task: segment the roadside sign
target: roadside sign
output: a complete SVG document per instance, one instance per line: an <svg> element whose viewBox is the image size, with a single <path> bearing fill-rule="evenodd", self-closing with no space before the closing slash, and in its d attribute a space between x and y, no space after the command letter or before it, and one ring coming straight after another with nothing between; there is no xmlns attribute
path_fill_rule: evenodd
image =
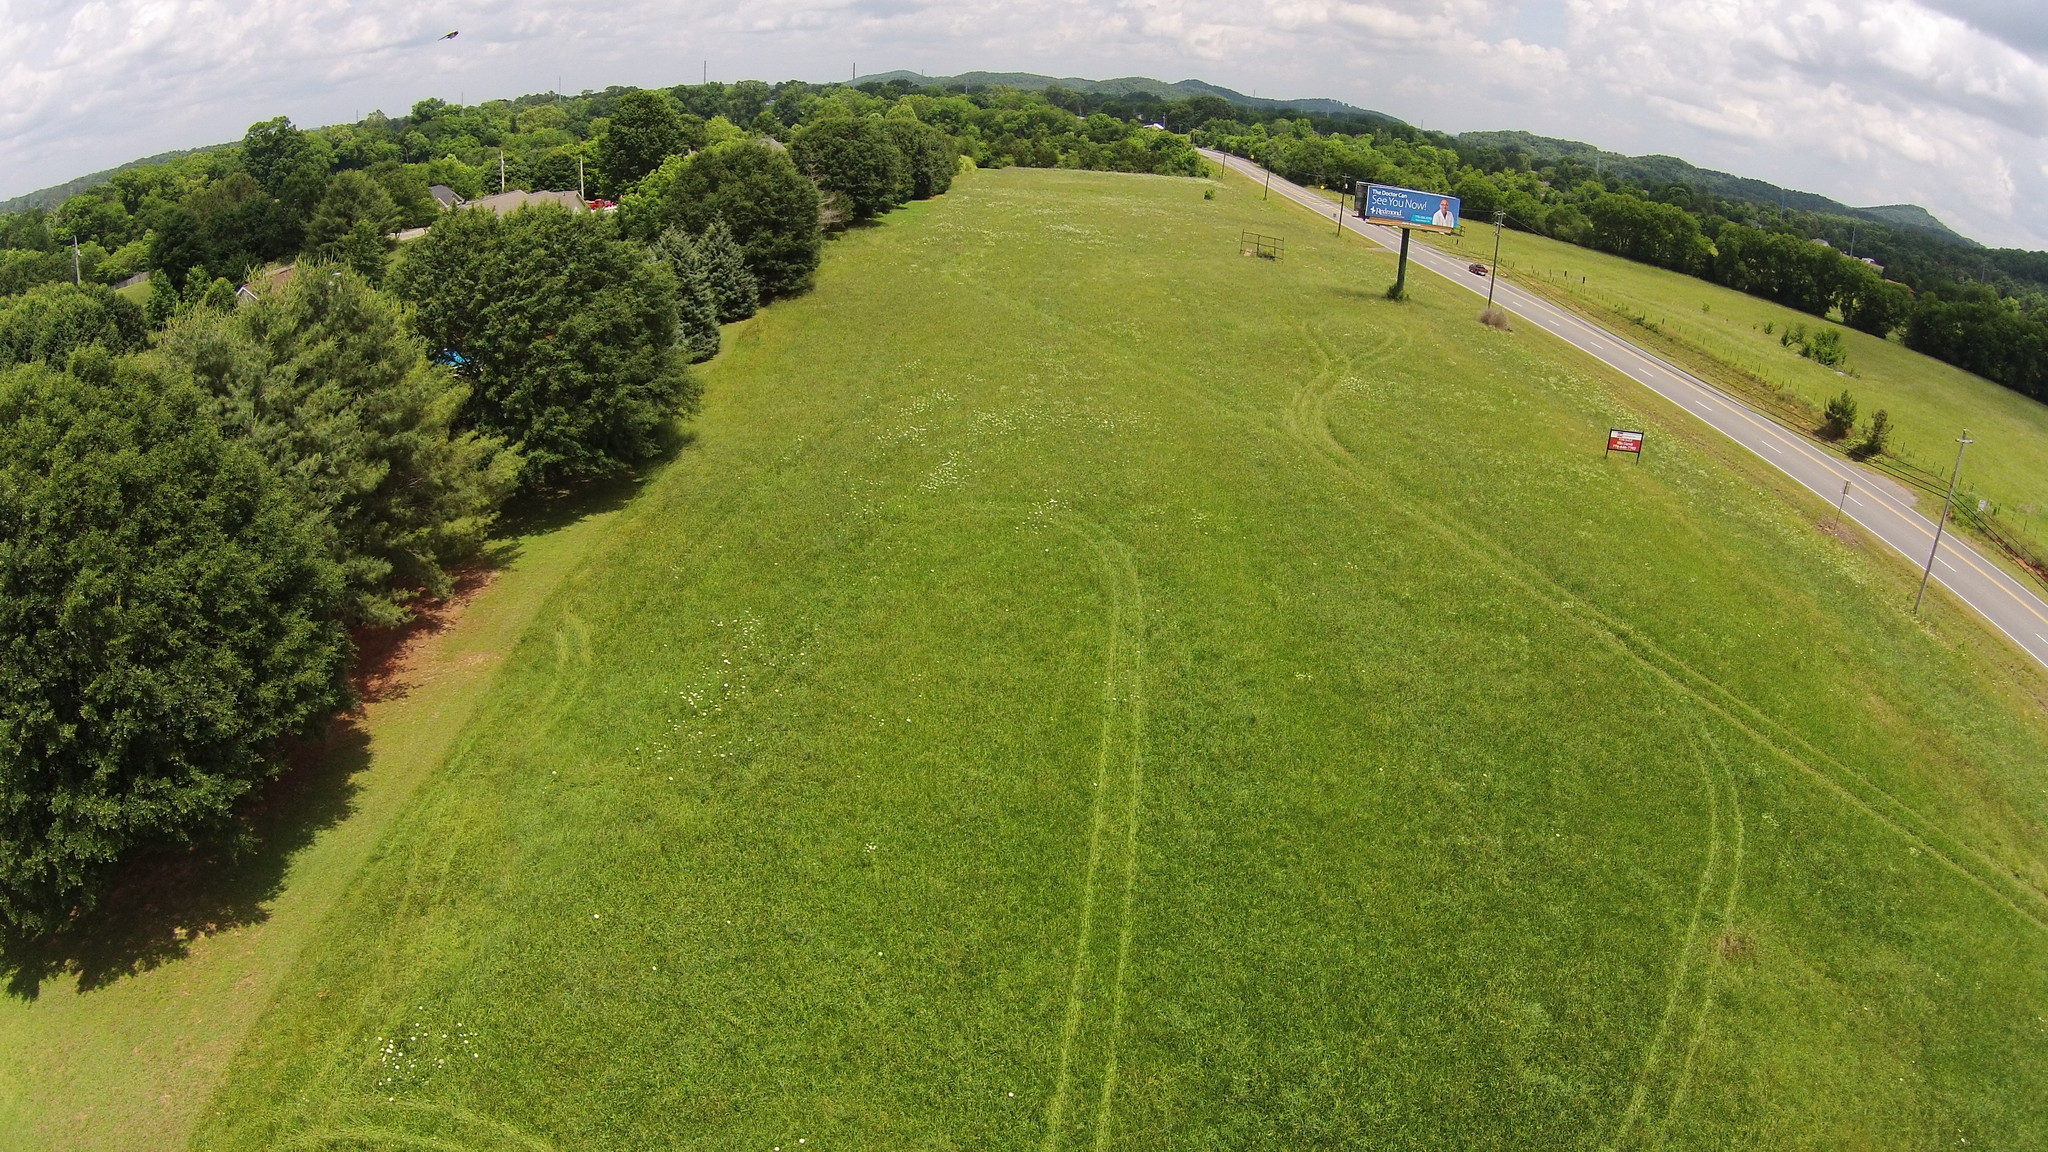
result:
<svg viewBox="0 0 2048 1152"><path fill-rule="evenodd" d="M1458 227L1461 199L1455 196L1360 181L1356 203L1358 214L1370 222L1403 228L1449 233Z"/></svg>
<svg viewBox="0 0 2048 1152"><path fill-rule="evenodd" d="M1644 432L1634 430L1610 429L1606 449L1607 453L1617 451L1634 454L1640 459L1644 438Z"/></svg>

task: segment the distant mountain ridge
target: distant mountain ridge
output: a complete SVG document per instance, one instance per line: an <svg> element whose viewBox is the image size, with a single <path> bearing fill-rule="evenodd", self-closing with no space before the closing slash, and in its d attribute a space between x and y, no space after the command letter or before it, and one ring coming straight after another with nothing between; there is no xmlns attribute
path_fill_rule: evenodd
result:
<svg viewBox="0 0 2048 1152"><path fill-rule="evenodd" d="M1388 114L1328 98L1284 100L1251 96L1193 78L1171 83L1145 77L1124 77L1098 81L1075 77L1057 77L1028 73L968 72L953 76L927 76L904 69L857 77L855 84L904 80L918 85L980 87L1004 86L1037 91L1056 85L1085 94L1128 95L1149 95L1170 101L1204 95L1216 96L1239 106L1266 111L1293 109L1306 113L1406 123Z"/></svg>
<svg viewBox="0 0 2048 1152"><path fill-rule="evenodd" d="M1866 220L1932 234L1963 247L1982 248L1982 244L1951 229L1929 211L1917 205L1892 205L1858 208L1815 193L1787 189L1765 181L1698 167L1682 159L1665 155L1631 156L1604 151L1584 142L1540 136L1523 131L1476 131L1458 134L1459 144L1521 150L1534 163L1567 159L1599 166L1602 170L1650 184L1686 183L1726 197L1765 203L1777 203L1786 208Z"/></svg>
<svg viewBox="0 0 2048 1152"><path fill-rule="evenodd" d="M189 156L235 146L240 141L170 151L130 161L112 168L92 173L55 185L34 191L0 202L0 213L18 212L34 208L53 209L72 196L106 182L116 173L143 166L167 162Z"/></svg>

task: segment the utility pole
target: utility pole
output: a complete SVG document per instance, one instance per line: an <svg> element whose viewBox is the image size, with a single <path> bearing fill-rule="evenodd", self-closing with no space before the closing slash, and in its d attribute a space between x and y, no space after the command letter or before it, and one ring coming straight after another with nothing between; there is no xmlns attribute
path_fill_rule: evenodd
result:
<svg viewBox="0 0 2048 1152"><path fill-rule="evenodd" d="M1270 185L1272 172L1270 167L1266 167L1265 189L1262 195L1262 200L1270 198Z"/></svg>
<svg viewBox="0 0 2048 1152"><path fill-rule="evenodd" d="M1340 238L1342 234L1346 190L1340 187L1340 197L1335 219L1336 223L1335 235Z"/></svg>
<svg viewBox="0 0 2048 1152"><path fill-rule="evenodd" d="M701 61L700 85L708 82L708 59Z"/></svg>
<svg viewBox="0 0 2048 1152"><path fill-rule="evenodd" d="M1853 487L1853 483L1845 481L1840 499L1838 501L1837 517L1835 519L1835 525L1839 530L1841 517L1844 513L1846 501Z"/></svg>
<svg viewBox="0 0 2048 1152"><path fill-rule="evenodd" d="M73 239L74 269L74 286L82 286L82 277L78 241L75 233Z"/></svg>
<svg viewBox="0 0 2048 1152"><path fill-rule="evenodd" d="M1964 450L1972 441L1966 430L1958 440L1959 447L1950 483L1923 576L1914 604L1913 614L1917 617L1940 543L1958 482Z"/></svg>
<svg viewBox="0 0 2048 1152"><path fill-rule="evenodd" d="M1495 285L1497 281L1502 227L1504 223L1505 215L1504 210L1497 210L1495 215L1496 235L1496 243L1492 270L1489 276L1489 289L1487 299L1487 309L1492 309L1493 305Z"/></svg>

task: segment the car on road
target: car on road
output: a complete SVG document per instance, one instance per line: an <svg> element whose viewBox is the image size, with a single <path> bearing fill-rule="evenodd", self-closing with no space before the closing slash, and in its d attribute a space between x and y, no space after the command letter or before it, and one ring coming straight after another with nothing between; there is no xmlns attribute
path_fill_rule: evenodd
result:
<svg viewBox="0 0 2048 1152"><path fill-rule="evenodd" d="M1475 275L1484 276L1488 274L1488 270L1484 264L1478 263L1473 263L1468 266L1468 271Z"/></svg>

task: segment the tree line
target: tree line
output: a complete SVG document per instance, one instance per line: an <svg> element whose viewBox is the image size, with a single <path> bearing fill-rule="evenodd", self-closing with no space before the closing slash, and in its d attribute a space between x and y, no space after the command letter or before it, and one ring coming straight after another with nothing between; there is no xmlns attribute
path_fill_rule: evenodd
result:
<svg viewBox="0 0 2048 1152"><path fill-rule="evenodd" d="M1465 220L1477 223L1503 213L1507 226L1693 275L1882 337L1896 336L1907 346L2048 402L2048 253L1975 250L1903 228L1815 212L1789 212L1756 200L1728 197L1685 183L1650 185L1562 156L1536 167L1522 151L1489 145L1466 147L1445 134L1319 132L1310 121L1234 110L1192 130L1195 142L1246 156L1297 182L1344 189L1363 179L1461 196Z"/></svg>
<svg viewBox="0 0 2048 1152"><path fill-rule="evenodd" d="M1039 163L1168 173L1202 170L1186 139L1102 114L1082 116L1028 93L882 92L745 82L491 102L470 108L423 100L406 116L305 130L280 117L252 125L237 146L122 171L49 211L0 217L0 949L59 931L102 896L117 865L144 849L233 842L237 808L280 767L283 751L353 705L348 672L365 631L403 625L483 549L506 502L553 500L582 482L634 472L667 451L703 394L691 365L718 354L722 326L811 287L829 232L946 191L964 166ZM505 187L579 194L512 212L443 208L436 185L468 201Z"/></svg>
<svg viewBox="0 0 2048 1152"><path fill-rule="evenodd" d="M282 117L253 126L238 146L126 170L46 211L0 214L0 296L74 278L74 241L80 280L111 285L154 268L182 295L196 271L203 289L217 278L239 283L255 268L304 253L373 270L383 234L430 224L441 208L429 190L439 185L470 201L501 190L574 190L594 198L621 199L666 157L751 138L789 145L822 121L883 119L893 147L854 148L815 139L813 175L839 161L855 166L824 185L829 205L850 221L871 213L894 194L875 191L891 174L858 171L857 164L903 164L908 196L933 194L962 154L981 167L1028 165L1195 175L1201 163L1183 136L1147 127L1141 118L1069 111L1042 94L1000 88L962 92L869 85L867 90L789 82L742 81L646 90L617 87L582 95L538 94L466 107L428 98L396 118L377 112L355 123L302 131Z"/></svg>

